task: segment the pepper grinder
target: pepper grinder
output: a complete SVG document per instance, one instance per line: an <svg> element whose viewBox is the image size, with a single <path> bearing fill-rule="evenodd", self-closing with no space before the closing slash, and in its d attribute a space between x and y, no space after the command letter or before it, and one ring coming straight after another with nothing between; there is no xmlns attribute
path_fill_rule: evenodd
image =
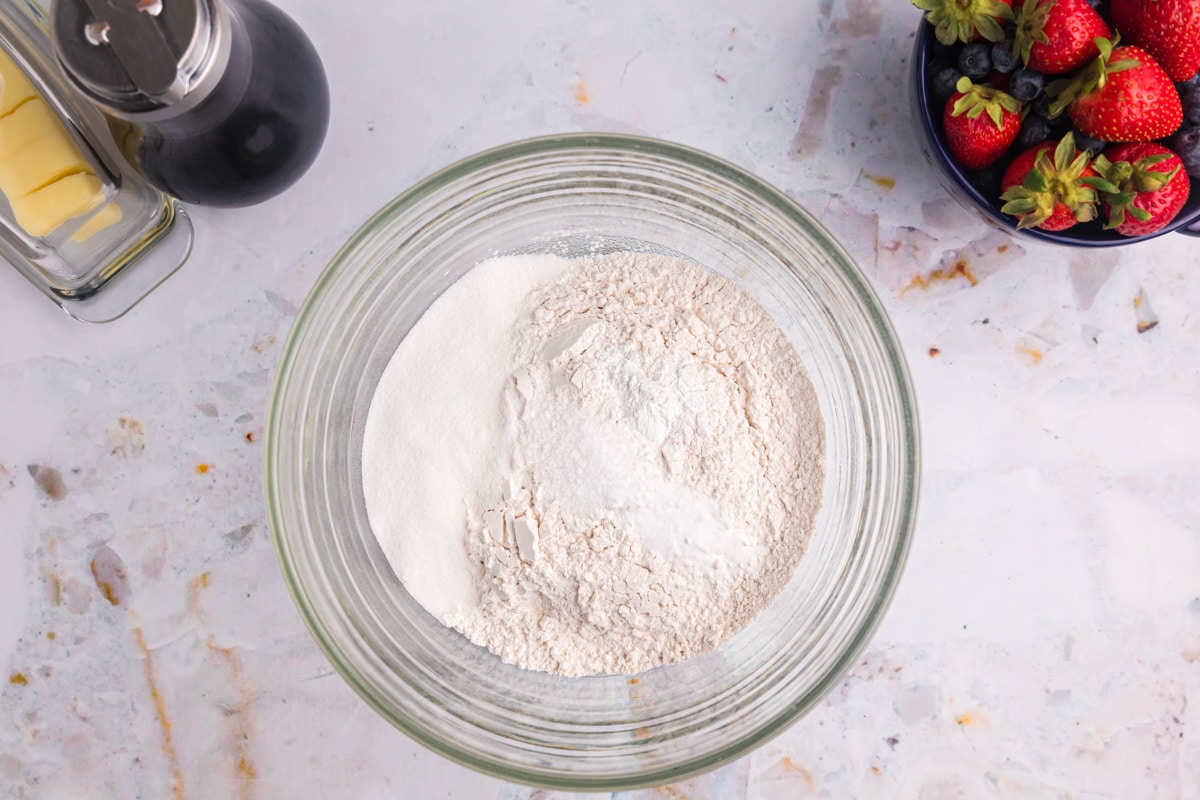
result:
<svg viewBox="0 0 1200 800"><path fill-rule="evenodd" d="M152 184L187 203L227 207L252 205L279 193L299 179L317 157L329 123L329 88L321 61L310 40L293 20L265 0L54 0L51 12L53 47L64 72L84 94L107 111L122 152Z"/></svg>

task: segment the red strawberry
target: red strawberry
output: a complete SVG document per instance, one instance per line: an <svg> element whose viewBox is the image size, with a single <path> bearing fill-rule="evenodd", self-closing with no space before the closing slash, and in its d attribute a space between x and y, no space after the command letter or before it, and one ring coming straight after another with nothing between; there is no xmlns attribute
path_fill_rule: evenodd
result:
<svg viewBox="0 0 1200 800"><path fill-rule="evenodd" d="M1090 164L1090 153L1076 150L1073 133L1067 133L1059 143L1044 142L1019 154L1006 171L1002 180L1004 206L1001 211L1018 217L1018 229L1036 227L1049 231L1062 231L1080 222L1088 222L1096 217L1096 191L1083 180L1098 175Z"/></svg>
<svg viewBox="0 0 1200 800"><path fill-rule="evenodd" d="M1028 68L1050 75L1067 73L1096 56L1099 51L1095 42L1097 38L1111 39L1113 33L1108 25L1086 0L1018 0L1019 11L1016 16L1017 29L1013 48Z"/></svg>
<svg viewBox="0 0 1200 800"><path fill-rule="evenodd" d="M1088 183L1101 192L1101 200L1108 222L1105 227L1126 236L1140 236L1157 232L1175 218L1189 198L1190 183L1179 156L1161 144L1139 142L1117 145L1095 159L1094 165L1102 179L1089 179Z"/></svg>
<svg viewBox="0 0 1200 800"><path fill-rule="evenodd" d="M975 85L965 76L958 81L956 93L947 101L943 117L943 123L947 146L956 163L968 170L981 169L995 162L1015 141L1021 126L1021 103L1010 95L987 86Z"/></svg>
<svg viewBox="0 0 1200 800"><path fill-rule="evenodd" d="M1148 141L1168 137L1182 125L1183 113L1179 94L1170 78L1149 54L1135 46L1112 47L1112 43L1103 39L1098 41L1101 54L1073 80L1058 80L1046 87L1047 94L1056 98L1050 110L1055 115L1065 108L1078 129L1089 136L1108 142Z"/></svg>
<svg viewBox="0 0 1200 800"><path fill-rule="evenodd" d="M1128 43L1139 46L1151 54L1175 82L1184 82L1200 71L1200 0L1111 0L1110 13L1114 24Z"/></svg>
<svg viewBox="0 0 1200 800"><path fill-rule="evenodd" d="M1013 19L1012 0L912 0L914 6L927 12L925 18L934 26L936 39L945 46L957 42L969 42L981 37L994 42L1004 38L1002 24Z"/></svg>

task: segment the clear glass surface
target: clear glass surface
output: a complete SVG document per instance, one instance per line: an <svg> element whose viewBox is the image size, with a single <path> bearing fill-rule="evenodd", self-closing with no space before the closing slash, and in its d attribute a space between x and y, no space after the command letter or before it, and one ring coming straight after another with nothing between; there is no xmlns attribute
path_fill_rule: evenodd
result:
<svg viewBox="0 0 1200 800"><path fill-rule="evenodd" d="M79 95L61 73L51 49L47 20L42 9L29 0L16 0L0 6L0 54L13 61L27 77L64 127L102 186L103 201L87 213L68 220L43 236L30 235L18 223L8 199L0 193L0 256L72 316L87 322L103 322L118 318L183 264L192 249L192 224L181 205L143 180L121 155L106 116Z"/></svg>
<svg viewBox="0 0 1200 800"><path fill-rule="evenodd" d="M306 624L337 670L374 709L417 740L466 766L528 784L587 790L660 784L715 767L754 748L801 716L838 682L865 646L892 596L908 551L916 510L919 459L916 409L906 365L881 305L852 259L812 217L777 190L730 164L676 145L628 136L577 134L518 142L464 160L412 187L366 223L339 252L308 297L285 348L271 401L265 479L270 522L282 570ZM427 614L395 577L369 528L362 495L360 455L366 414L379 377L401 339L442 291L478 262L493 255L529 251L576 255L606 249L646 249L676 253L730 277L760 300L795 345L808 368L824 415L828 450L823 505L808 551L782 594L762 615L717 651L635 676L560 677L511 667Z"/></svg>

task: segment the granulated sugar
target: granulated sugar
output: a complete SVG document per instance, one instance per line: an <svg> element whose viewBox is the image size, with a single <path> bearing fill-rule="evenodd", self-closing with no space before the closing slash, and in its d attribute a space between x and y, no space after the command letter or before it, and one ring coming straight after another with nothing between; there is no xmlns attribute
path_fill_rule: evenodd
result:
<svg viewBox="0 0 1200 800"><path fill-rule="evenodd" d="M820 502L824 460L823 425L812 386L792 345L757 302L732 282L690 262L658 255L620 253L575 260L536 256L498 258L480 264L439 298L404 340L383 375L368 416L363 457L364 490L371 524L394 569L412 595L438 618L515 665L567 675L637 672L714 649L762 611L786 584L804 551Z"/></svg>

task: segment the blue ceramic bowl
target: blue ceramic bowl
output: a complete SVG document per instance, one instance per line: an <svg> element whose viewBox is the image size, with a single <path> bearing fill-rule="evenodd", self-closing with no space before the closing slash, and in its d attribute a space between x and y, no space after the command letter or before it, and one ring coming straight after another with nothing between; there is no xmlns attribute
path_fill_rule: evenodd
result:
<svg viewBox="0 0 1200 800"><path fill-rule="evenodd" d="M943 104L932 107L928 80L936 42L933 26L923 19L917 31L913 50L910 92L910 106L922 148L927 160L939 168L941 183L955 199L989 223L1006 231L1019 238L1035 239L1062 245L1080 247L1097 247L1127 245L1159 236L1173 231L1200 238L1200 179L1194 179L1189 201L1174 220L1160 231L1146 236L1128 237L1103 229L1101 220L1080 224L1061 232L1049 232L1038 229L1017 230L1015 218L1000 211L1001 203L997 192L995 197L986 195L971 180L972 175L955 164L947 151L942 124Z"/></svg>

